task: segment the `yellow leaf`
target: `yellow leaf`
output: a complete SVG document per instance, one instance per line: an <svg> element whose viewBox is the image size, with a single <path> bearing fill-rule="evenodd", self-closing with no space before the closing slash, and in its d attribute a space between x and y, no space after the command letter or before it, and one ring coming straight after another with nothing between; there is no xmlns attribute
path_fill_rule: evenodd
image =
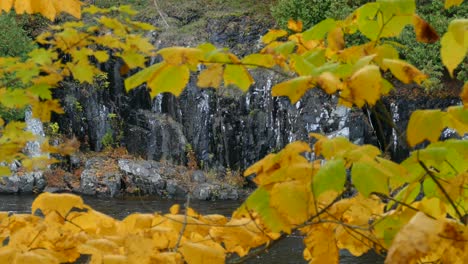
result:
<svg viewBox="0 0 468 264"><path fill-rule="evenodd" d="M125 62L129 67L130 69L137 68L137 67L144 68L146 59L144 55L140 54L138 51L132 50L125 50L120 56Z"/></svg>
<svg viewBox="0 0 468 264"><path fill-rule="evenodd" d="M224 70L222 64L211 64L204 70L199 74L198 79L197 86L203 88L207 88L211 87L215 88L219 88L221 84L223 77L223 72Z"/></svg>
<svg viewBox="0 0 468 264"><path fill-rule="evenodd" d="M451 27L449 25L449 30L443 36L441 40L441 58L443 63L447 68L451 76L453 77L453 72L456 67L462 62L466 55L468 50L468 43L462 44L457 40L457 34L461 32L454 32L457 27L453 27L454 31L450 31ZM463 32L464 36L464 41L468 40L468 29ZM468 25L468 19L467 22Z"/></svg>
<svg viewBox="0 0 468 264"><path fill-rule="evenodd" d="M149 80L161 67L165 65L165 63L157 63L138 72L125 80L125 85L126 91L129 91Z"/></svg>
<svg viewBox="0 0 468 264"><path fill-rule="evenodd" d="M15 263L15 255L17 254L16 250L11 247L8 247L4 246L0 248L0 263Z"/></svg>
<svg viewBox="0 0 468 264"><path fill-rule="evenodd" d="M372 65L368 65L363 67L352 75L349 80L346 81L346 84L342 91L340 100L342 104L349 105L351 102L359 107L361 107L366 103L373 105L380 97L382 88L381 84L381 76L380 71L378 66Z"/></svg>
<svg viewBox="0 0 468 264"><path fill-rule="evenodd" d="M441 241L438 235L443 229L443 223L439 221L430 218L421 212L418 212L399 232L396 236L389 250L385 262L390 264L395 263L416 263L424 256L429 254L433 251L435 251Z"/></svg>
<svg viewBox="0 0 468 264"><path fill-rule="evenodd" d="M461 106L452 106L447 109L448 116L447 114L447 126L456 130L456 131L459 135L463 136L468 133L468 109L465 108Z"/></svg>
<svg viewBox="0 0 468 264"><path fill-rule="evenodd" d="M180 205L178 204L174 204L176 205L171 206L170 211L170 213L176 215L174 214L178 214L180 209Z"/></svg>
<svg viewBox="0 0 468 264"><path fill-rule="evenodd" d="M462 3L463 3L464 0L445 0L445 5L444 5L446 9L447 9L453 6L458 6Z"/></svg>
<svg viewBox="0 0 468 264"><path fill-rule="evenodd" d="M407 84L414 82L421 84L423 80L427 79L427 75L424 74L415 67L412 65L401 60L391 59L384 59L383 62L384 65L389 68L393 75L398 79L404 83Z"/></svg>
<svg viewBox="0 0 468 264"><path fill-rule="evenodd" d="M93 55L98 61L98 62L102 63L106 62L109 58L109 56L107 52L105 51L97 51L93 53Z"/></svg>
<svg viewBox="0 0 468 264"><path fill-rule="evenodd" d="M13 5L14 0L4 0L0 1L0 11L2 11L9 12L11 9Z"/></svg>
<svg viewBox="0 0 468 264"><path fill-rule="evenodd" d="M54 99L55 100L37 101L36 101L32 103L32 107L33 117L38 118L42 121L45 122L49 122L51 117L51 112L55 112L59 114L63 114L64 112L60 105L60 103L58 100Z"/></svg>
<svg viewBox="0 0 468 264"><path fill-rule="evenodd" d="M413 24L415 31L416 35L416 39L420 42L427 43L434 43L438 41L439 37L435 29L424 20L416 14L414 14L413 17Z"/></svg>
<svg viewBox="0 0 468 264"><path fill-rule="evenodd" d="M163 48L157 52L162 56L166 63L176 65L186 64L193 65L197 65L202 58L202 50L196 48L174 47L167 48Z"/></svg>
<svg viewBox="0 0 468 264"><path fill-rule="evenodd" d="M344 40L344 35L342 30L340 27L336 27L328 33L327 40L328 48L335 52L343 49L345 45Z"/></svg>
<svg viewBox="0 0 468 264"><path fill-rule="evenodd" d="M460 96L463 102L465 110L466 109L468 109L468 80L464 85L461 93Z"/></svg>
<svg viewBox="0 0 468 264"><path fill-rule="evenodd" d="M340 80L336 76L329 72L324 72L319 76L317 80L317 84L328 94L334 94L337 90L341 90L342 88L342 84Z"/></svg>
<svg viewBox="0 0 468 264"><path fill-rule="evenodd" d="M240 65L226 65L223 76L224 80L224 84L225 86L234 85L241 89L243 92L247 91L254 82L253 78L252 77L245 67Z"/></svg>
<svg viewBox="0 0 468 264"><path fill-rule="evenodd" d="M206 264L217 263L222 264L225 260L225 256L224 249L218 244L214 244L218 246L209 246L199 243L185 242L180 248L179 250L184 257L185 261L189 264Z"/></svg>
<svg viewBox="0 0 468 264"><path fill-rule="evenodd" d="M289 29L295 32L301 32L303 27L303 25L302 21L296 21L292 19L289 19L288 22L288 29Z"/></svg>
<svg viewBox="0 0 468 264"><path fill-rule="evenodd" d="M67 63L67 67L72 73L74 78L80 82L81 83L88 82L86 83L92 84L93 82L93 78L94 74L98 72L97 68L96 68L88 63L90 62L85 61L81 61L75 64L73 63Z"/></svg>
<svg viewBox="0 0 468 264"><path fill-rule="evenodd" d="M81 18L81 7L82 3L77 0L69 0L65 1L61 0L18 0L14 1L10 0L2 0L0 6L1 10L9 11L11 8L13 2L14 2L15 12L18 14L28 13L29 14L39 13L51 20L55 19L56 15L62 12L65 12L77 18Z"/></svg>
<svg viewBox="0 0 468 264"><path fill-rule="evenodd" d="M422 142L427 139L431 142L436 142L439 138L442 131L446 126L446 120L445 122L446 113L439 110L417 110L412 113L409 121L407 129L407 138L408 144L412 147Z"/></svg>
<svg viewBox="0 0 468 264"><path fill-rule="evenodd" d="M306 236L304 239L304 243L306 248L304 250L304 259L308 261L311 264L320 264L324 263L331 264L339 264L339 252L336 244L334 231L333 230L333 226L329 226L322 224L320 225L313 225L308 227Z"/></svg>
<svg viewBox="0 0 468 264"><path fill-rule="evenodd" d="M314 133L310 133L309 136L318 139L314 146L314 150L317 155L322 155L326 159L331 159L335 157L341 158L345 157L343 155L349 151L354 149L358 146L356 146L343 137L338 137L331 139L328 138L319 134Z"/></svg>
<svg viewBox="0 0 468 264"><path fill-rule="evenodd" d="M376 57L375 55L374 60L385 72L388 68L384 63L384 59L399 59L399 54L397 50L392 46L388 44L384 44L376 47L374 51L376 52Z"/></svg>
<svg viewBox="0 0 468 264"><path fill-rule="evenodd" d="M274 66L275 62L272 55L270 54L251 54L249 55L248 55L242 59L242 63L246 65L248 67L262 66L263 67L270 68Z"/></svg>
<svg viewBox="0 0 468 264"><path fill-rule="evenodd" d="M311 192L310 188L299 181L288 181L281 183L275 184L271 190L270 205L277 210L280 215L287 220L290 224L295 225L301 224L307 220L309 216L309 209L314 209L309 207L309 201Z"/></svg>
<svg viewBox="0 0 468 264"><path fill-rule="evenodd" d="M148 81L147 83L151 90L151 97L154 98L158 94L164 92L169 92L177 96L181 93L189 81L190 73L189 69L187 65L178 65L164 64L156 70L156 71Z"/></svg>
<svg viewBox="0 0 468 264"><path fill-rule="evenodd" d="M60 216L65 217L69 213L72 208L83 209L84 205L82 198L76 195L68 194L62 194L42 193L36 198L32 204L32 213L36 212L39 208L45 216L46 215L53 212L57 212Z"/></svg>
<svg viewBox="0 0 468 264"><path fill-rule="evenodd" d="M314 87L315 85L315 79L311 76L301 76L275 85L272 89L272 96L288 96L290 100L293 104L300 100L300 98L304 95L306 91Z"/></svg>
<svg viewBox="0 0 468 264"><path fill-rule="evenodd" d="M287 31L283 30L280 30L270 29L266 35L262 36L262 38L261 39L264 44L268 44L277 39L284 36L288 35Z"/></svg>

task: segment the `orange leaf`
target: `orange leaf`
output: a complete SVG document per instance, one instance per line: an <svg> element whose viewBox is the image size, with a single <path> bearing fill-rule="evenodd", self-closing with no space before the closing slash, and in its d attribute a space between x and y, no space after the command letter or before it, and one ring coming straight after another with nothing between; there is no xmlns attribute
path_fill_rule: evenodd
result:
<svg viewBox="0 0 468 264"><path fill-rule="evenodd" d="M401 60L391 59L384 59L382 64L389 68L393 75L401 81L406 84L413 82L419 83L420 85L423 80L427 79L427 75L424 74L415 67L412 65L406 62Z"/></svg>
<svg viewBox="0 0 468 264"><path fill-rule="evenodd" d="M467 81L464 85L462 93L461 92L460 96L464 104L464 108L467 109L468 109L468 83Z"/></svg>
<svg viewBox="0 0 468 264"><path fill-rule="evenodd" d="M440 38L434 28L423 19L417 15L415 13L413 16L413 23L416 35L416 39L420 42L427 43L435 43Z"/></svg>
<svg viewBox="0 0 468 264"><path fill-rule="evenodd" d="M289 19L288 24L288 29L289 29L295 32L301 32L303 27L303 25L302 21L296 21L292 19Z"/></svg>

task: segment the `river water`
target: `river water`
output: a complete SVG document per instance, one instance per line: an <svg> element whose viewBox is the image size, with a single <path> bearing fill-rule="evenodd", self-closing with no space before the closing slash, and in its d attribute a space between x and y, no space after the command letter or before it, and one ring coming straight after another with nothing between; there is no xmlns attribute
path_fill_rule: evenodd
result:
<svg viewBox="0 0 468 264"><path fill-rule="evenodd" d="M86 203L95 209L118 219L121 219L132 213L138 212L142 213L161 212L168 212L169 208L175 203L183 204L185 201L164 200L160 200L152 198L146 198L136 197L124 199L114 199L90 197L83 197ZM290 264L300 263L301 264L306 263L302 257L303 245L301 236L292 235L272 246L267 253L245 262L251 264L260 263L277 264L292 263ZM217 214L230 215L234 209L240 205L240 201L191 201L191 207L197 211L204 214L217 213ZM9 211L15 213L30 213L32 203L35 197L26 195L2 195L0 198L0 211ZM370 253L360 257L351 256L347 251L341 251L341 264L376 264L383 263L383 258L373 253Z"/></svg>

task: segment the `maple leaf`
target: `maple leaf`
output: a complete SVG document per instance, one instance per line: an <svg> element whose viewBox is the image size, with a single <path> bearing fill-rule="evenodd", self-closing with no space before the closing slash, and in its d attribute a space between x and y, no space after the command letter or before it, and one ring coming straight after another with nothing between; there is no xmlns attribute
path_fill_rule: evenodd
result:
<svg viewBox="0 0 468 264"><path fill-rule="evenodd" d="M30 14L39 13L53 21L57 15L62 12L65 12L77 18L81 18L81 1L75 0L2 0L0 4L0 11L4 11L8 12L14 7L16 13L19 14L27 13Z"/></svg>

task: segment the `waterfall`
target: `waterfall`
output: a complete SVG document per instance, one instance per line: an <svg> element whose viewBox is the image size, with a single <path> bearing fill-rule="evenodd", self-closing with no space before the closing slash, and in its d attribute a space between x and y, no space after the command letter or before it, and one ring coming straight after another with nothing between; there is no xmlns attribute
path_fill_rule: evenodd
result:
<svg viewBox="0 0 468 264"><path fill-rule="evenodd" d="M29 107L25 113L26 130L30 132L36 136L36 140L28 142L24 150L25 153L30 157L37 157L45 155L49 156L49 154L41 152L41 144L46 140L44 131L43 124L39 119L32 117L32 111Z"/></svg>

